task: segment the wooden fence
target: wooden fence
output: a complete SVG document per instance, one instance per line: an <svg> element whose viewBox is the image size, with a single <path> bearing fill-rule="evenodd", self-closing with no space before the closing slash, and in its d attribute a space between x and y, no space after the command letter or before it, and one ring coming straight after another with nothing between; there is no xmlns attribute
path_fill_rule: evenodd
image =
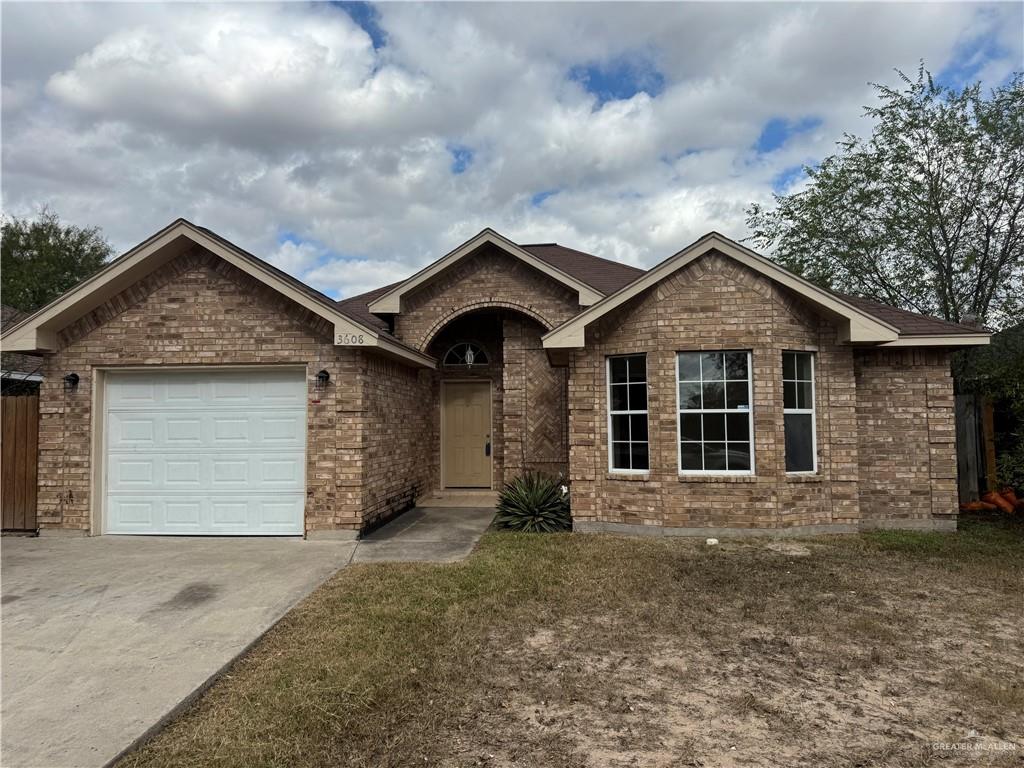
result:
<svg viewBox="0 0 1024 768"><path fill-rule="evenodd" d="M36 520L39 399L38 394L0 396L0 511L2 515L2 529L7 530L33 530L37 528Z"/></svg>

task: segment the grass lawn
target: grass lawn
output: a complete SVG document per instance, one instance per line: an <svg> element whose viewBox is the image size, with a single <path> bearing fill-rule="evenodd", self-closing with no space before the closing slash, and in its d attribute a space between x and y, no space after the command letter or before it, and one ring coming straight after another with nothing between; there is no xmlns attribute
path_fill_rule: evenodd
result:
<svg viewBox="0 0 1024 768"><path fill-rule="evenodd" d="M587 535L527 535L489 532L466 562L450 565L379 564L348 567L302 603L185 714L120 766L552 766L875 766L1020 765L1024 760L1024 518L1011 520L963 521L957 534L892 532L796 541L726 541L714 548L692 540L649 540ZM981 743L989 749L948 750L935 742ZM1017 750L993 749L1009 741Z"/></svg>

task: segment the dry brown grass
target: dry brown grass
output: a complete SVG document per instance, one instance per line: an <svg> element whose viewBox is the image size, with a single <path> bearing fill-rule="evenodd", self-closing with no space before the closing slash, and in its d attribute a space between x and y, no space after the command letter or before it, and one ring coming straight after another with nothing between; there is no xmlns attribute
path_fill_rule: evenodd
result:
<svg viewBox="0 0 1024 768"><path fill-rule="evenodd" d="M692 541L643 540L595 536L488 534L468 561L452 565L367 565L346 569L297 608L190 710L143 749L123 760L122 766L570 766L889 766L1018 765L1024 758L1024 604L1024 525L967 524L959 535L889 533L801 542L798 547L727 542L713 549ZM1016 743L1016 751L942 749L936 742L998 743Z"/></svg>

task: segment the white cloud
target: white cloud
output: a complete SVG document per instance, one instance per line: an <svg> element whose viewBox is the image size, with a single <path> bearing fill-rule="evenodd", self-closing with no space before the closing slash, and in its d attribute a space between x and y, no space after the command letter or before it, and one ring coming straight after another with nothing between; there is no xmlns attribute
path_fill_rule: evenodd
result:
<svg viewBox="0 0 1024 768"><path fill-rule="evenodd" d="M378 9L389 44L375 51L370 36L341 11L326 5L94 4L2 4L3 126L3 208L21 216L46 203L73 222L101 226L118 248L127 248L180 215L197 221L329 293L348 295L402 278L487 225L523 241L556 241L641 265L655 263L711 228L743 237L745 206L770 199L774 181L784 170L823 158L844 130L867 131L862 106L873 100L869 81L894 82L893 67L913 71L921 58L936 72L988 42L979 73L994 83L1021 63L1020 5L898 4L382 4ZM603 104L567 75L571 69L638 57L659 70L664 90ZM766 155L752 149L768 119L810 117L821 123ZM474 155L462 174L452 173L451 145L467 146ZM558 191L537 208L530 198L544 191Z"/></svg>

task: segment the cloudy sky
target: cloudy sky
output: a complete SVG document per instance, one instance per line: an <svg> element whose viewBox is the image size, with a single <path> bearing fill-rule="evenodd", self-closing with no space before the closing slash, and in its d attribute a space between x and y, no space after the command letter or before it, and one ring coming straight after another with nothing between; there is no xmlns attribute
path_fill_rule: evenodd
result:
<svg viewBox="0 0 1024 768"><path fill-rule="evenodd" d="M913 73L921 59L945 83L999 83L1022 66L1022 4L981 4L440 4L84 4L2 3L2 206L7 214L27 215L46 204L71 223L99 226L121 252L181 215L202 224L336 297L353 294L405 276L489 225L520 242L558 242L642 266L654 264L710 229L743 238L745 207L800 184L800 168L828 154L843 131L868 132L861 106L872 101L870 81L895 84L894 67Z"/></svg>

